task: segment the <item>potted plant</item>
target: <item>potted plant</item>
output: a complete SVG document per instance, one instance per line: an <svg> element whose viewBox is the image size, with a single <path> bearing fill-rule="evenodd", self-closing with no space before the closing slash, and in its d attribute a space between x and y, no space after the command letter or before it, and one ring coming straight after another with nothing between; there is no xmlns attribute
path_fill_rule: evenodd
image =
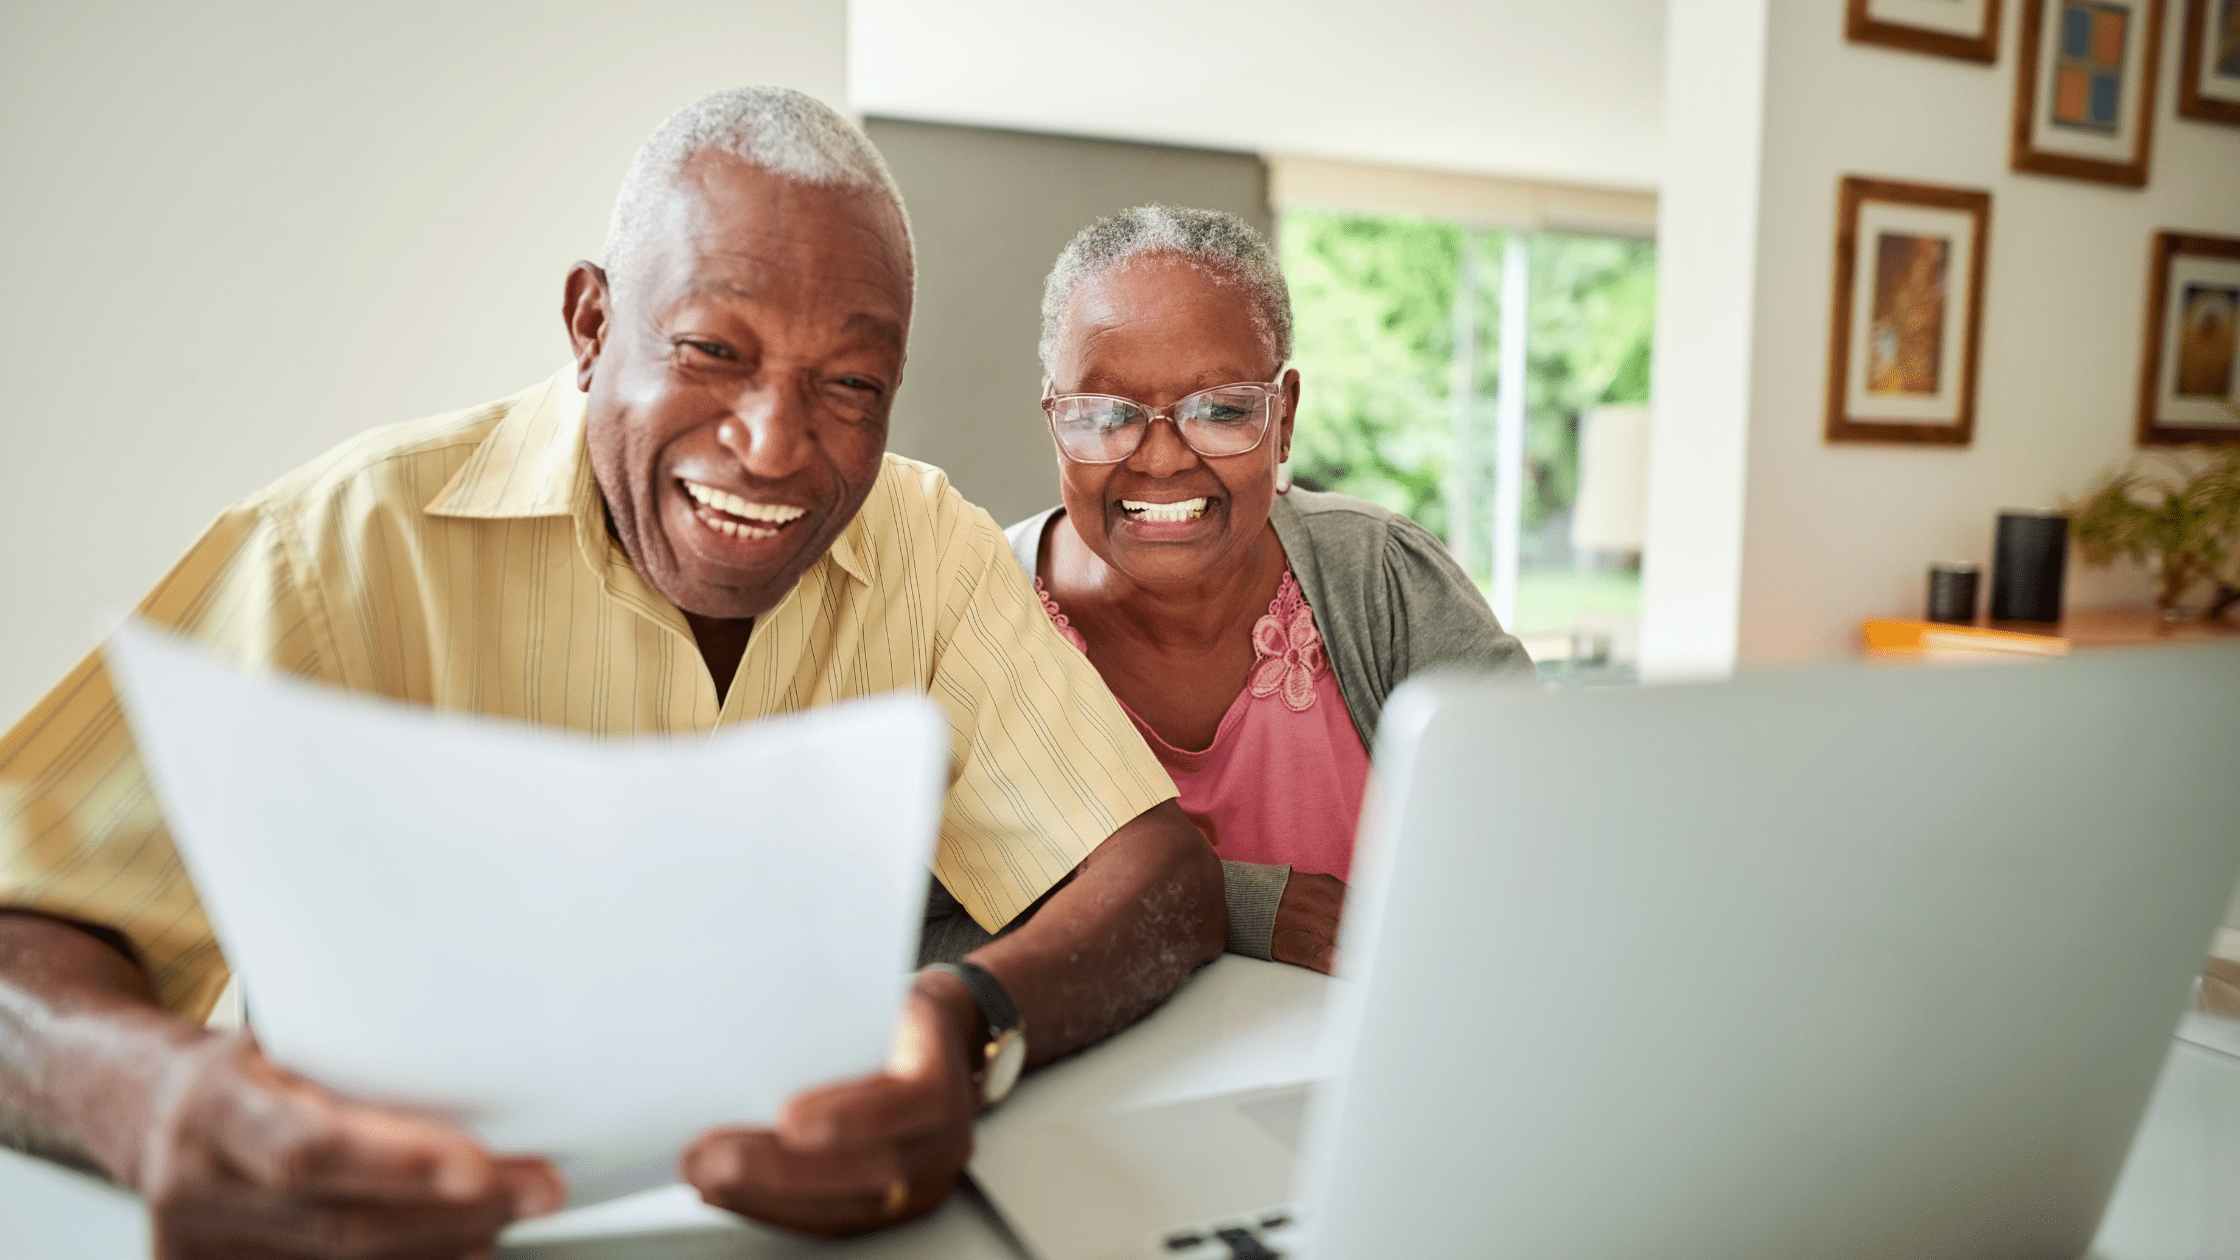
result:
<svg viewBox="0 0 2240 1260"><path fill-rule="evenodd" d="M2234 564L2240 549L2240 447L2200 445L2153 453L2162 467L2150 468L2142 455L2082 500L2068 505L2072 535L2088 563L2107 564L2120 555L2148 565L2156 576L2156 605L2167 620L2187 617L2183 602L2192 588L2205 579L2217 583L2218 592L2205 614L2214 618L2240 600L2240 567ZM2197 460L2198 471L2187 474Z"/></svg>

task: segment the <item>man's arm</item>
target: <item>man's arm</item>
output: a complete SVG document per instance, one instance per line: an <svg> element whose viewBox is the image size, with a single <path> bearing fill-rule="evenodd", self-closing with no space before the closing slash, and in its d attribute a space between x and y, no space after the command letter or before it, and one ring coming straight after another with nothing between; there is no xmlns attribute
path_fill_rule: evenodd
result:
<svg viewBox="0 0 2240 1260"><path fill-rule="evenodd" d="M1027 1031L1031 1065L1045 1063L1094 1044L1131 1024L1171 994L1190 974L1222 953L1226 940L1226 906L1219 859L1176 802L1170 800L1138 816L1093 851L1029 921L969 956L997 976L1019 1010ZM936 972L953 1005L970 1013L977 1031L978 1013L960 980Z"/></svg>
<svg viewBox="0 0 2240 1260"><path fill-rule="evenodd" d="M132 1144L113 1131L118 1112L147 1106L129 1081L131 1064L158 1058L192 1039L188 1024L165 1017L144 971L129 957L83 928L37 914L0 910L0 1143L129 1183Z"/></svg>
<svg viewBox="0 0 2240 1260"><path fill-rule="evenodd" d="M431 1120L347 1101L272 1065L246 1033L217 1034L166 1012L138 964L84 928L37 914L0 910L0 1133L11 1144L90 1167L142 1193L149 1203L157 1257L185 1260L245 1254L284 1256L463 1256L483 1251L507 1221L560 1206L565 1194L558 1172L539 1159L493 1159L465 1134Z"/></svg>
<svg viewBox="0 0 2240 1260"><path fill-rule="evenodd" d="M967 989L947 972L920 972L898 1027L895 1052L885 1073L805 1092L789 1102L770 1129L727 1128L704 1135L687 1150L679 1167L708 1202L784 1228L825 1236L853 1235L929 1211L945 1199L972 1151L971 1124L979 1103L970 1078L979 1058L983 1021ZM1220 863L1200 832L1171 798L1130 821L1099 845L1028 921L970 956L998 978L1019 1009L1033 1063L1045 1063L1095 1043L1139 1019L1221 951L1228 933Z"/></svg>

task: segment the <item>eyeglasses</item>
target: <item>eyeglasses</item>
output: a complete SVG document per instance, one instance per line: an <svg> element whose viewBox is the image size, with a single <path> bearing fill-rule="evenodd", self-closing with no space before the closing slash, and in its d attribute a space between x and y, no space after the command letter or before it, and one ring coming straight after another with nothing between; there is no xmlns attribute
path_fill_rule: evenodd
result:
<svg viewBox="0 0 2240 1260"><path fill-rule="evenodd" d="M1106 464L1124 461L1139 449L1157 418L1167 418L1189 449L1208 457L1234 456L1254 450L1265 437L1280 389L1280 382L1238 383L1216 386L1187 395L1165 408L1152 409L1125 397L1088 393L1046 395L1042 401L1055 440L1066 457L1078 463Z"/></svg>

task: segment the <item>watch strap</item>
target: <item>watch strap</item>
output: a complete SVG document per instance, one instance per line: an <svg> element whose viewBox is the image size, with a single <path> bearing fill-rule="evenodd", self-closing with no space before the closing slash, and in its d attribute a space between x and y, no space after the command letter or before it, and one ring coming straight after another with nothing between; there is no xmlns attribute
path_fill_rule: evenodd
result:
<svg viewBox="0 0 2240 1260"><path fill-rule="evenodd" d="M1021 1022L1015 1006L1001 984L992 973L968 960L955 963L934 963L932 969L945 972L957 978L971 995L988 1027L990 1038L1019 1027Z"/></svg>

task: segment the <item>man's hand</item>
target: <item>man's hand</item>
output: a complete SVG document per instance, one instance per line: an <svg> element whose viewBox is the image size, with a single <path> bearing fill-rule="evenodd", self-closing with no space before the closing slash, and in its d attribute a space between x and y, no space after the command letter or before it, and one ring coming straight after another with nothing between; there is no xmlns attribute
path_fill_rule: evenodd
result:
<svg viewBox="0 0 2240 1260"><path fill-rule="evenodd" d="M1293 871L1289 877L1278 908L1271 946L1272 959L1329 974L1334 972L1337 961L1337 939L1346 891L1346 884L1333 875Z"/></svg>
<svg viewBox="0 0 2240 1260"><path fill-rule="evenodd" d="M0 1037L0 1132L20 1145L100 1170L142 1193L149 1204L157 1260L467 1257L490 1254L498 1231L511 1220L556 1209L566 1198L560 1174L542 1159L494 1159L464 1133L433 1120L343 1099L266 1061L249 1033L214 1034L164 1011L144 971L130 957L82 928L35 914L0 911L0 1026L12 1035Z"/></svg>
<svg viewBox="0 0 2240 1260"><path fill-rule="evenodd" d="M684 1152L679 1169L707 1202L782 1228L825 1237L851 1236L924 1214L944 1201L972 1151L971 1126L978 1100L967 1065L975 1067L986 1027L968 989L950 974L921 971L899 1024L891 1062L881 1074L805 1092L788 1103L770 1129L726 1128L703 1135ZM1227 930L1220 861L1201 833L1171 798L1122 825L1061 882L1037 911L970 956L1001 982L1021 1015L1031 1067L1091 1045L1141 1017L1222 949Z"/></svg>
<svg viewBox="0 0 2240 1260"><path fill-rule="evenodd" d="M972 1122L978 1102L965 1057L980 1028L977 1010L961 983L942 973L920 973L902 1014L888 1066L882 1073L804 1092L787 1102L770 1129L732 1127L710 1131L691 1143L680 1160L680 1173L708 1203L780 1228L826 1238L853 1236L922 1215L943 1203L972 1152Z"/></svg>
<svg viewBox="0 0 2240 1260"><path fill-rule="evenodd" d="M498 1231L513 1220L557 1210L567 1197L560 1173L541 1158L493 1159L465 1133L432 1120L347 1101L269 1063L245 1032L211 1038L178 1052L163 1081L135 1181L149 1204L158 1260L212 1260L243 1255L301 1257L466 1257L490 1255Z"/></svg>

